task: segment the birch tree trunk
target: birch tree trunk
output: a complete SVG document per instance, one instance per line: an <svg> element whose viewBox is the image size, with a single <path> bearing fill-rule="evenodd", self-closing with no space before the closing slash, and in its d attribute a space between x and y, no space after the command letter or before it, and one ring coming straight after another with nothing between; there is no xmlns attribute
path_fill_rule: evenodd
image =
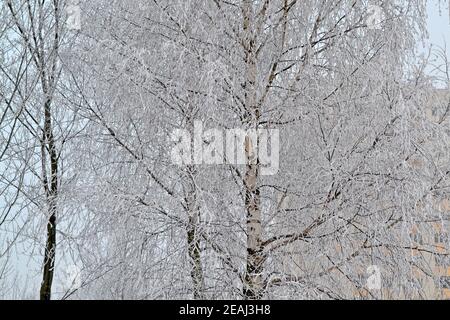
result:
<svg viewBox="0 0 450 320"><path fill-rule="evenodd" d="M194 180L195 172L195 168L192 166L188 166L188 173L190 176L190 180L188 193L186 199L188 218L187 234L188 254L190 259L191 269L191 275L193 286L193 293L194 299L204 299L203 289L204 285L203 272L201 263L201 259L200 236L198 232L198 226L200 218L200 210L197 201L196 185Z"/></svg>
<svg viewBox="0 0 450 320"><path fill-rule="evenodd" d="M255 149L258 140L252 141L251 137L247 135L245 141L246 169L244 178L246 219L247 242L247 249L246 268L244 288L243 292L245 299L260 299L262 295L263 284L262 279L263 266L262 265L262 249L261 245L262 241L261 213L260 202L260 192L258 187L259 165ZM256 83L257 79L255 39L253 9L252 0L244 0L242 9L243 13L244 46L246 67L245 82L245 107L246 117L243 119L248 123L243 123L250 129L257 129L259 120L260 111L256 99Z"/></svg>
<svg viewBox="0 0 450 320"><path fill-rule="evenodd" d="M51 100L47 100L44 107L45 118L44 133L42 144L42 166L44 174L43 177L43 185L46 193L48 208L47 236L44 257L43 277L40 290L40 300L51 300L51 292L54 274L55 257L56 249L56 227L57 207L58 185L58 159L53 132L51 118ZM45 171L47 157L45 155L46 151L49 153L50 175L50 185L48 183Z"/></svg>

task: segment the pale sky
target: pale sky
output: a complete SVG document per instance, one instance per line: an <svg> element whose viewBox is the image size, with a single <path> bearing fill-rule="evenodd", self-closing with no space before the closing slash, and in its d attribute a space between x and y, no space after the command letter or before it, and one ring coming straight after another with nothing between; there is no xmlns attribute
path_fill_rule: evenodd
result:
<svg viewBox="0 0 450 320"><path fill-rule="evenodd" d="M430 42L438 44L443 46L445 40L449 49L450 49L450 24L449 17L450 13L448 1L441 1L441 12L439 12L439 0L428 0L428 24L430 36Z"/></svg>
<svg viewBox="0 0 450 320"><path fill-rule="evenodd" d="M426 42L426 46L431 44L436 45L443 47L446 43L447 49L447 54L450 59L450 26L449 15L450 17L449 1L428 0L427 8L428 14L428 24L429 38ZM441 2L440 5L440 10L439 7L439 2ZM422 47L422 44L419 45Z"/></svg>

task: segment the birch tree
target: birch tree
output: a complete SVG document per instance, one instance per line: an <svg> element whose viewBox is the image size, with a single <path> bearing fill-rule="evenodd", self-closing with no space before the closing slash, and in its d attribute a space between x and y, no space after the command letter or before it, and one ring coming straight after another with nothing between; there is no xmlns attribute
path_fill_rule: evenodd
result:
<svg viewBox="0 0 450 320"><path fill-rule="evenodd" d="M35 201L48 220L48 225L41 298L49 299L55 267L56 230L60 231L66 247L82 267L81 285L64 293L62 298L141 299L290 299L395 298L426 297L430 292L422 281L438 281L433 261L448 261L448 241L434 242L435 234L449 229L445 201L448 197L448 64L444 53L417 59L416 42L425 36L425 1L261 0L79 1L82 27L71 34L63 28L65 1L8 1L5 7L14 35L8 39L16 45L14 68L3 68L5 86L5 140L18 136L15 121L37 151L26 153L18 142L3 149L19 151L21 164L33 175L46 196ZM21 166L5 185L28 199L30 186L20 186ZM56 217L70 215L64 228L56 228ZM30 80L14 85L24 72ZM226 133L241 136L230 143ZM374 284L369 279L372 272L380 276ZM426 73L434 65L437 76ZM173 157L182 145L182 157ZM444 84L438 91L436 80ZM244 161L238 162L240 150Z"/></svg>
<svg viewBox="0 0 450 320"><path fill-rule="evenodd" d="M63 145L72 137L75 119L64 110L67 105L63 100L64 93L61 94L61 74L62 70L61 57L63 53L61 49L66 31L64 23L64 2L59 0L51 1L30 1L5 1L4 8L12 28L7 39L12 47L8 55L12 59L19 59L17 71L21 77L15 87L7 87L13 95L17 96L19 111L16 111L16 117L11 126L15 129L16 121L20 124L20 132L17 128L14 135L24 137L24 144L15 144L13 149L18 158L13 160L16 165L22 165L27 175L27 183L14 186L30 204L29 212L33 206L45 217L46 235L40 296L42 300L50 300L55 270L57 219L63 206L59 204L63 159ZM4 74L12 81L5 70Z"/></svg>
<svg viewBox="0 0 450 320"><path fill-rule="evenodd" d="M338 271L355 287L361 287L360 273L365 272L369 259L385 259L382 250L392 250L392 259L413 247L398 243L409 238L409 231L406 236L390 230L404 218L393 214L400 207L409 219L416 220L410 209L416 207L420 193L407 191L423 188L423 181L415 179L408 170L402 171L402 163L409 159L411 141L406 129L418 125L404 113L411 108L417 92L417 75L405 81L406 67L412 56L418 30L423 30L424 3L386 2L380 8L384 15L378 25L368 26L369 3L334 1L315 2L279 1L206 2L201 4L175 1L167 5L141 2L143 13L134 10L126 4L98 5L105 13L103 29L95 35L102 57L99 74L105 75L105 66L111 66L112 74L120 74L120 86L134 90L120 95L119 109L135 106L134 92L144 92L156 98L147 99L138 110L144 110L149 101L163 116L150 121L163 128L165 123L188 129L196 118L223 129L235 127L247 129L276 128L282 130L282 160L280 172L274 177L261 177L261 163L253 157L255 144L247 136L246 147L247 164L244 168L232 166L210 169L200 166L185 166L186 177L176 181L181 186L189 186L187 195L180 195L188 217L187 252L190 260L198 263L190 264L194 297L200 297L198 284L205 281L212 297L217 297L216 289L237 298L258 299L273 293L276 287L291 286L304 297L322 295L333 297L346 295L339 281L331 285ZM143 144L128 133L120 133L111 127L112 119L107 120L95 110L94 115L119 148L135 161L142 161L136 152ZM158 193L177 193L150 170L149 175ZM219 266L227 272L227 284L220 284L214 275ZM154 159L143 161L147 164L154 162L160 164L168 182L170 164ZM301 267L283 271L287 261L301 258ZM120 117L122 129L132 126L135 121L125 114ZM207 218L199 232L194 226L202 216ZM197 170L209 174L209 180L202 183ZM110 104L112 94L108 92L103 99ZM199 233L201 238L193 245L189 244ZM107 65L102 64L106 55L111 60ZM217 189L214 184L227 186L225 190ZM202 202L206 205L198 208L193 203ZM391 154L400 147L403 153ZM292 248L303 253L293 255ZM240 226L228 230L227 225ZM138 39L130 36L130 29Z"/></svg>

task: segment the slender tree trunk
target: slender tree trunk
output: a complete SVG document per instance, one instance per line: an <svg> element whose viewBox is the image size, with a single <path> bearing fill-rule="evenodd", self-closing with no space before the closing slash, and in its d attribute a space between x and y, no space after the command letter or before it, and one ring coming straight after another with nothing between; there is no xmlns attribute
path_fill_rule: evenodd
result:
<svg viewBox="0 0 450 320"><path fill-rule="evenodd" d="M254 148L249 138L246 138L246 152L248 163L244 179L245 193L245 204L247 220L247 257L244 293L245 299L253 300L262 298L263 290L262 271L263 273L262 241L261 211L260 206L260 192L257 184L259 172L259 164L254 154Z"/></svg>
<svg viewBox="0 0 450 320"><path fill-rule="evenodd" d="M51 300L51 289L53 280L54 270L54 264L56 244L56 215L52 214L48 222L47 227L47 239L45 251L44 262L43 279L41 284L40 295L41 300Z"/></svg>
<svg viewBox="0 0 450 320"><path fill-rule="evenodd" d="M188 170L191 179L188 194L186 200L188 212L188 226L187 231L188 253L191 265L191 277L193 285L193 291L194 299L204 299L204 280L201 262L201 257L200 238L198 234L198 225L200 218L200 212L197 201L197 196L195 182L193 177L195 176L195 168L189 165Z"/></svg>
<svg viewBox="0 0 450 320"><path fill-rule="evenodd" d="M51 100L47 100L44 106L45 122L44 126L43 149L43 157L47 151L50 157L50 184L48 184L48 180L46 176L45 163L45 157L43 160L43 169L44 175L43 182L46 193L49 212L49 219L47 225L47 237L44 258L43 279L41 284L40 295L41 300L51 300L51 291L54 273L54 267L56 247L56 228L57 206L58 184L58 159L52 127L51 118Z"/></svg>
<svg viewBox="0 0 450 320"><path fill-rule="evenodd" d="M191 276L193 284L193 291L194 299L204 299L203 290L203 272L201 264L200 247L200 242L195 224L195 223L190 217L189 222L189 228L187 232L188 242L188 249L189 255L191 262Z"/></svg>
<svg viewBox="0 0 450 320"><path fill-rule="evenodd" d="M258 141L253 141L248 134L245 140L245 151L247 164L244 179L246 220L247 242L247 252L245 281L243 290L244 298L251 300L262 298L263 290L262 271L263 273L262 256L262 232L261 221L260 194L258 186L259 166L256 151ZM246 123L250 129L257 129L260 115L260 111L257 105L256 92L256 83L257 79L255 39L252 2L251 0L245 0L243 3L244 35L246 72L245 87L245 95Z"/></svg>

